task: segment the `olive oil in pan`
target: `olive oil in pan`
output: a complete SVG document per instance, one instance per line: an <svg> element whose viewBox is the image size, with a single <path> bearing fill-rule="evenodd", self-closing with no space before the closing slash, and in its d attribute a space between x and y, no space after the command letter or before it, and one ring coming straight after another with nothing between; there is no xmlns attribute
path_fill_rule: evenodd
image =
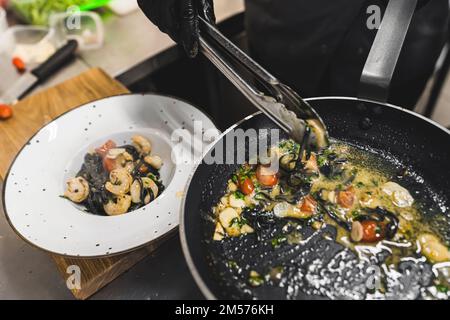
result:
<svg viewBox="0 0 450 320"><path fill-rule="evenodd" d="M288 139L272 150L279 158L281 170L276 173L263 166L243 166L229 179L227 191L213 210L216 226L213 238L214 253L213 265L219 270L223 280L233 287L237 296L244 294L252 297L267 298L277 289L278 297L293 299L312 296L332 298L374 299L391 298L413 299L418 298L447 298L450 254L447 247L448 239L436 226L449 225L447 207L442 204L420 176L390 155L333 140L330 148L318 154L311 153L300 160L298 154L300 147ZM230 263L236 268L229 268Z"/></svg>

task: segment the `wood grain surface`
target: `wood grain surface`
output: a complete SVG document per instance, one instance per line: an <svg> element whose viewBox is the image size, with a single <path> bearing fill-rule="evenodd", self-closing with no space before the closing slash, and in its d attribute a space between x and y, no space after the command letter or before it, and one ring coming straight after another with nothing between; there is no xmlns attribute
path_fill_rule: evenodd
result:
<svg viewBox="0 0 450 320"><path fill-rule="evenodd" d="M0 157L0 178L4 180L6 172L15 156L24 144L41 128L53 119L71 109L91 101L110 96L129 92L125 87L118 82L112 79L100 69L92 69L84 73L59 85L37 94L26 98L14 106L14 116L10 119L6 121L0 121L0 144L1 148Z"/></svg>
<svg viewBox="0 0 450 320"><path fill-rule="evenodd" d="M8 169L14 158L25 143L43 126L55 118L71 109L97 99L130 92L123 85L111 78L100 69L92 69L57 86L24 99L14 106L14 116L6 121L0 121L0 179L4 179ZM162 240L158 242L132 252L107 258L97 259L73 259L55 255L51 255L64 279L67 280L72 274L69 267L74 265L80 267L81 273L81 288L71 290L77 299L86 299L141 260L154 250Z"/></svg>

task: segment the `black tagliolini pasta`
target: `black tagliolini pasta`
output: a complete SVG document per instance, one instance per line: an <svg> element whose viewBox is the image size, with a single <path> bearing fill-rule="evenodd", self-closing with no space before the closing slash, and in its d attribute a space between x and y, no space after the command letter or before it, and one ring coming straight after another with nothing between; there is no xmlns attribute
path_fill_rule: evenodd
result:
<svg viewBox="0 0 450 320"><path fill-rule="evenodd" d="M132 137L132 145L117 146L115 142L110 140L100 147L85 155L84 162L75 178L68 180L64 197L84 207L87 212L99 215L107 215L111 216L124 214L140 208L148 204L158 197L164 191L164 186L161 180L159 171L163 163L160 157L152 154L151 142L144 137L137 135Z"/></svg>

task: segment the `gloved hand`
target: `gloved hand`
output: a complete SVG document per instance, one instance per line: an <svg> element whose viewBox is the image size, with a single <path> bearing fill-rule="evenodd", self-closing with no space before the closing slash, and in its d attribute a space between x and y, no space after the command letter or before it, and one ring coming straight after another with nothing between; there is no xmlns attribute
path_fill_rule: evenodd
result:
<svg viewBox="0 0 450 320"><path fill-rule="evenodd" d="M138 0L139 7L152 22L159 27L161 31L168 34L173 40L182 45L187 54L191 57L197 56L199 46L198 41L199 36L198 21L198 14L211 23L215 24L215 18L213 4L213 0Z"/></svg>

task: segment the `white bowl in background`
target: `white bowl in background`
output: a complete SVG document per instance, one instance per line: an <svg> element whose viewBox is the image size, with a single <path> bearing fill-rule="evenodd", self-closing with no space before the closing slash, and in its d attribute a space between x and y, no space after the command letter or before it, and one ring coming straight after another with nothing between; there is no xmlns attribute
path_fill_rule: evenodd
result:
<svg viewBox="0 0 450 320"><path fill-rule="evenodd" d="M74 257L101 257L125 252L145 245L177 228L183 191L195 164L191 162L181 162L176 158L172 161L171 152L175 142L170 138L175 129L185 128L185 132L194 133L194 121L201 121L204 129L216 129L209 118L196 108L187 103L174 98L156 95L121 95L92 102L67 112L42 128L23 148L12 164L4 184L3 200L6 217L12 228L25 240L35 246L51 253ZM114 140L119 144L128 143L134 134L140 134L150 139L153 145L152 154L160 155L164 162L161 172L161 177L166 188L162 194L148 205L135 211L119 216L100 216L84 212L80 207L61 197L64 191L66 179L76 175L82 164L84 155L94 147L100 146L108 139ZM202 141L204 149L209 144Z"/></svg>

